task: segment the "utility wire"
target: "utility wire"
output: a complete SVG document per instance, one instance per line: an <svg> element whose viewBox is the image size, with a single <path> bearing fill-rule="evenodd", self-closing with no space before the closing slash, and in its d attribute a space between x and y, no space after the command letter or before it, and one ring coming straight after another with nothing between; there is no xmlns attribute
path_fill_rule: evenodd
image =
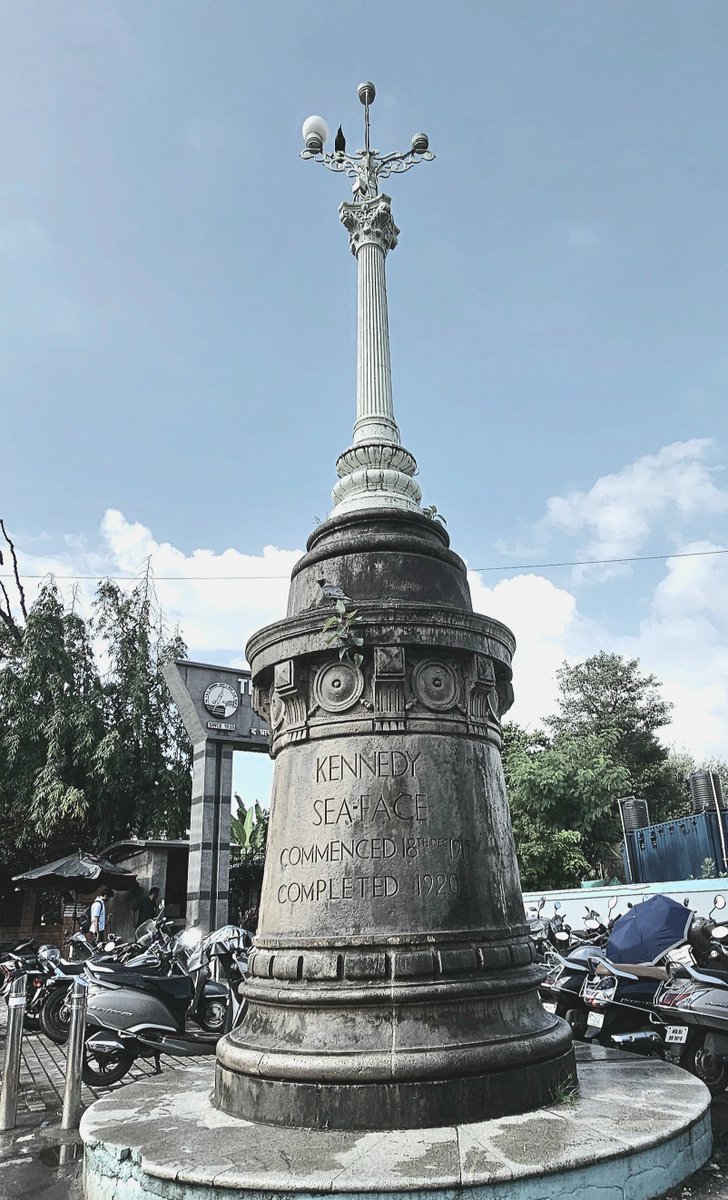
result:
<svg viewBox="0 0 728 1200"><path fill-rule="evenodd" d="M526 563L512 565L504 564L481 567L468 567L468 570L476 573L497 572L509 572L526 570L560 568L593 565L602 565L656 561L665 561L669 559L704 557L728 554L728 548L688 552L675 552L663 554L586 560ZM242 581L248 582L289 580L290 575L208 575L202 576L180 575L158 575L152 572L155 582L168 581L191 582ZM22 579L43 579L51 575L57 580L70 581L109 579L113 581L137 581L140 575L109 575L104 573L76 575L56 573L49 571L42 574L20 573ZM12 580L13 576L0 574L0 579Z"/></svg>

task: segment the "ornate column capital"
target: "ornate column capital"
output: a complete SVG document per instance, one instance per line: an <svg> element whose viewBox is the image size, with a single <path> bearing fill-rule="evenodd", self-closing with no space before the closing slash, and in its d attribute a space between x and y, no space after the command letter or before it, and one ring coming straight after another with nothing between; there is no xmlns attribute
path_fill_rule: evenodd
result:
<svg viewBox="0 0 728 1200"><path fill-rule="evenodd" d="M343 202L339 208L340 219L349 233L349 243L352 254L356 257L360 248L366 244L373 244L386 253L397 245L399 230L394 222L391 211L391 198L383 194L378 194L370 199L355 203Z"/></svg>

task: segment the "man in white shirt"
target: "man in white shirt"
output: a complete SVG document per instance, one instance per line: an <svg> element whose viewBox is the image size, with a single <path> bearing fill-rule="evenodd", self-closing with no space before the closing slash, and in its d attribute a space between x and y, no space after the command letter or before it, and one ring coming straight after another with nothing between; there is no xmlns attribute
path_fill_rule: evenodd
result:
<svg viewBox="0 0 728 1200"><path fill-rule="evenodd" d="M106 902L110 895L110 890L106 885L102 885L97 892L96 897L92 903L90 916L91 920L90 934L95 942L99 941L105 929L106 921Z"/></svg>

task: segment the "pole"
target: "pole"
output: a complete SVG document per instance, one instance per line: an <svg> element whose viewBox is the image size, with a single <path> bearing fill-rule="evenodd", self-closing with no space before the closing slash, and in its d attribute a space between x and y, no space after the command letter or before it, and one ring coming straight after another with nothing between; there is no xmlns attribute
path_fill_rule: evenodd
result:
<svg viewBox="0 0 728 1200"><path fill-rule="evenodd" d="M709 770L709 775L717 819L724 865L724 869L728 871L728 857L726 847L726 842L722 816L714 780L713 772Z"/></svg>
<svg viewBox="0 0 728 1200"><path fill-rule="evenodd" d="M70 1002L71 1014L68 1044L61 1128L65 1130L77 1129L81 1114L81 1092L87 1000L87 983L81 977L75 977Z"/></svg>
<svg viewBox="0 0 728 1200"><path fill-rule="evenodd" d="M629 876L628 883L634 882L630 850L623 810L623 802L628 799L632 799L634 797L626 797L617 800L622 827L624 841L627 872Z"/></svg>
<svg viewBox="0 0 728 1200"><path fill-rule="evenodd" d="M26 974L24 970L13 979L8 1000L8 1016L4 1062L3 1086L0 1096L0 1130L14 1129L16 1122L22 1043L23 1024L26 1000Z"/></svg>

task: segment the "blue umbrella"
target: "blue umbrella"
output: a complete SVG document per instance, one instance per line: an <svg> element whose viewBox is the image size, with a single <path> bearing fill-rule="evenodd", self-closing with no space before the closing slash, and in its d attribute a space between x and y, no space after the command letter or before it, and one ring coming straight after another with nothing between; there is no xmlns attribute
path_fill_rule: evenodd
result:
<svg viewBox="0 0 728 1200"><path fill-rule="evenodd" d="M606 946L606 957L617 963L655 963L670 951L685 942L693 913L672 899L661 895L657 895L637 905L615 922Z"/></svg>

